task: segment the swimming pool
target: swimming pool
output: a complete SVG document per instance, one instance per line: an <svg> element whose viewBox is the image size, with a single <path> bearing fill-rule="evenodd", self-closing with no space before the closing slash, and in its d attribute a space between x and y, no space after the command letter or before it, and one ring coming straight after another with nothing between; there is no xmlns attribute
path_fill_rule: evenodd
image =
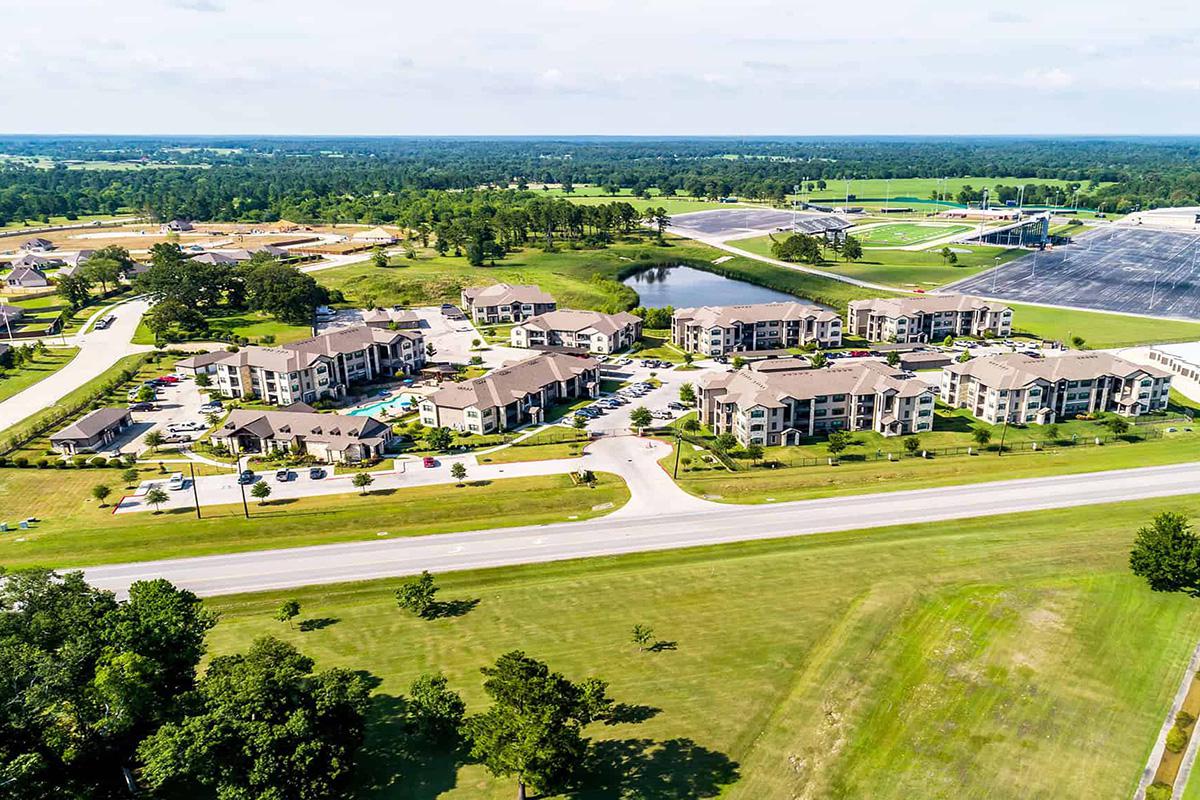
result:
<svg viewBox="0 0 1200 800"><path fill-rule="evenodd" d="M415 395L405 394L400 395L349 411L346 415L353 416L366 416L379 414L386 411L395 414L407 413L416 409L416 405L420 398Z"/></svg>

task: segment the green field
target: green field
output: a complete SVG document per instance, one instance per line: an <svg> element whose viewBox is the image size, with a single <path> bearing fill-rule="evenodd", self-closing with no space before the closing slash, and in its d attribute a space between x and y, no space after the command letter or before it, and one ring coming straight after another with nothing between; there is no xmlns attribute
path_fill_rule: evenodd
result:
<svg viewBox="0 0 1200 800"><path fill-rule="evenodd" d="M54 471L0 468L0 493L5 499L1 520L11 524L32 515L42 520L32 530L0 537L0 563L10 567L37 565L60 567L202 555L340 542L377 540L380 530L394 537L529 524L545 524L600 516L626 503L629 496L625 483L613 475L599 474L596 488L576 487L567 475L506 479L457 487L443 485L376 491L364 497L354 493L275 501L261 507L251 499L250 519L244 519L241 505L203 507L204 519L197 520L192 509L113 516L108 509L99 509L89 493L93 485L104 482L113 489L113 502L125 491L118 471L105 469Z"/></svg>
<svg viewBox="0 0 1200 800"><path fill-rule="evenodd" d="M644 722L592 727L600 762L619 777L585 783L573 797L672 800L720 796L731 798L1008 798L1129 797L1195 642L1200 603L1181 596L1153 594L1127 572L1127 553L1134 529L1163 507L1200 513L1200 497L1017 515L439 576L443 598L480 600L465 617L424 621L395 610L393 580L208 600L222 618L210 636L214 654L244 648L253 637L269 633L293 641L322 665L366 670L381 678L355 798L510 798L515 786L448 757L404 758L396 750L395 698L419 672L442 669L473 711L484 702L478 668L518 647L574 678L601 676L617 701L643 708ZM301 633L272 619L284 598L298 599L305 617L329 620L321 629ZM632 624L647 624L674 649L640 653L628 641Z"/></svg>
<svg viewBox="0 0 1200 800"><path fill-rule="evenodd" d="M868 198L883 200L887 197L913 197L923 200L929 199L934 191L948 190L950 201L965 186L970 186L977 190L985 188L993 189L998 185L1013 186L1029 185L1066 186L1070 181L1054 179L1003 177L998 178L984 177L969 177L965 178L949 178L944 182L937 178L899 178L888 181L884 179L851 180L847 191L861 200ZM817 190L806 196L811 202L832 203L846 203L847 185L845 181L829 180L825 191ZM1088 182L1082 182L1085 189ZM857 204L852 198L850 204Z"/></svg>
<svg viewBox="0 0 1200 800"><path fill-rule="evenodd" d="M1194 341L1200 338L1200 323L1126 316L1081 310L1050 308L1012 303L1014 331L1030 333L1044 339L1068 342L1072 336L1082 336L1086 341L1086 346L1093 349L1133 346L1151 343Z"/></svg>
<svg viewBox="0 0 1200 800"><path fill-rule="evenodd" d="M963 225L945 225L914 223L892 223L859 231L855 229L848 231L866 247L899 247L915 245L969 231L971 227Z"/></svg>
<svg viewBox="0 0 1200 800"><path fill-rule="evenodd" d="M307 326L295 326L277 320L262 312L247 312L228 316L206 318L210 329L224 338L232 336L243 337L256 344L282 344L307 338L312 335L312 329ZM155 344L155 337L143 320L138 326L132 340L136 344Z"/></svg>
<svg viewBox="0 0 1200 800"><path fill-rule="evenodd" d="M24 364L20 367L8 370L6 375L0 378L0 402L36 384L66 366L79 352L78 348L52 348L44 355L35 356L33 360Z"/></svg>
<svg viewBox="0 0 1200 800"><path fill-rule="evenodd" d="M62 216L51 216L48 221L33 220L19 221L12 221L0 226L0 231L10 231L28 228L41 228L49 226L69 226L85 224L97 221L108 221L122 217L130 216L128 214L114 215L98 214L94 215L79 215L76 219L72 220ZM0 249L5 249L5 245L0 239ZM4 159L0 159L1 164Z"/></svg>

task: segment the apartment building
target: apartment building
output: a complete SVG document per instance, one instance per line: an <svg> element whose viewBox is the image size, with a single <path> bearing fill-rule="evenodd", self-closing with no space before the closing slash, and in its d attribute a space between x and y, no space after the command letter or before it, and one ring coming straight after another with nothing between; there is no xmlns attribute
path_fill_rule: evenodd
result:
<svg viewBox="0 0 1200 800"><path fill-rule="evenodd" d="M979 358L943 367L941 397L944 402L955 407L968 409L978 419L993 424L1003 422L1044 424L1097 412L1111 412L1130 417L1164 409L1167 405L1171 378L1169 373L1154 367L1140 366L1106 353L1074 353L1055 357L1037 358L1019 354L1008 354Z"/></svg>
<svg viewBox="0 0 1200 800"><path fill-rule="evenodd" d="M591 311L569 310L563 309L542 314L517 324L511 329L510 342L514 347L529 348L556 347L577 348L598 354L611 354L629 347L641 337L643 323L642 319L630 313L608 314Z"/></svg>
<svg viewBox="0 0 1200 800"><path fill-rule="evenodd" d="M553 297L535 285L513 285L505 283L498 283L489 286L464 288L461 293L461 304L476 324L494 324L520 321L556 310L557 306Z"/></svg>
<svg viewBox="0 0 1200 800"><path fill-rule="evenodd" d="M741 370L709 376L697 389L700 420L718 434L731 432L742 445L757 444L767 446L794 444L805 438L838 430L868 430L891 436L932 431L935 392L927 383L878 361L861 361L824 369L773 370L770 362L755 363Z"/></svg>
<svg viewBox="0 0 1200 800"><path fill-rule="evenodd" d="M560 353L546 352L504 367L476 379L446 386L424 399L420 404L421 422L426 425L483 434L509 430L528 423L543 421L546 409L559 402L597 395L599 384L599 362L594 358Z"/></svg>
<svg viewBox="0 0 1200 800"><path fill-rule="evenodd" d="M711 306L678 309L673 313L671 334L673 343L684 350L709 356L719 356L738 351L770 350L801 346L813 342L823 347L837 347L841 345L842 327L840 318L833 312L819 307L791 302L730 306Z"/></svg>
<svg viewBox="0 0 1200 800"><path fill-rule="evenodd" d="M345 395L348 384L390 377L398 373L409 374L418 372L425 364L424 339L417 330L392 330L360 325L337 330L312 338L276 347L248 346L214 361L215 386L223 395L231 397L256 396L272 404L285 406L298 402L310 403L325 398L335 398Z"/></svg>
<svg viewBox="0 0 1200 800"><path fill-rule="evenodd" d="M1010 336L1012 331L1012 309L1001 303L961 294L928 294L901 298L876 298L849 302L846 331L869 341L893 341L902 343L942 341L947 336Z"/></svg>
<svg viewBox="0 0 1200 800"><path fill-rule="evenodd" d="M245 409L233 410L222 426L214 431L211 438L214 444L223 445L236 454L286 452L298 450L326 462L360 462L382 456L393 436L390 426L369 416L354 416L318 413L303 404L298 404L287 409L276 411Z"/></svg>

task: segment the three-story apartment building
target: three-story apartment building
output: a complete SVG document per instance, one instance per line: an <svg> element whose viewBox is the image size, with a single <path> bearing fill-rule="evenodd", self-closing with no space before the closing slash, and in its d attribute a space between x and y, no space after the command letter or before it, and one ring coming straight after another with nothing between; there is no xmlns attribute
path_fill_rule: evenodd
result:
<svg viewBox="0 0 1200 800"><path fill-rule="evenodd" d="M800 346L813 342L823 347L837 347L841 345L842 331L841 320L834 312L819 307L789 302L729 306L711 306L677 309L672 316L672 342L684 350L709 356L720 356L731 352L781 349Z"/></svg>
<svg viewBox="0 0 1200 800"><path fill-rule="evenodd" d="M1166 408L1171 378L1169 373L1154 367L1140 366L1106 353L1075 353L1039 359L1017 353L978 358L943 367L941 397L947 404L968 410L979 419L992 424L1004 422L1044 424L1096 412L1113 412L1123 416L1134 417Z"/></svg>
<svg viewBox="0 0 1200 800"><path fill-rule="evenodd" d="M334 331L305 340L276 347L249 346L223 356L213 364L216 388L224 395L230 397L254 396L272 404L284 406L299 402L311 403L321 399L343 396L349 383L370 381L400 373L411 374L419 371L425 364L424 339L418 330L390 330L360 325Z"/></svg>
<svg viewBox="0 0 1200 800"><path fill-rule="evenodd" d="M849 333L873 341L893 341L903 343L942 341L947 336L1010 336L1012 329L1012 309L1004 304L962 294L928 294L919 296L899 298L876 298L849 302L846 328Z"/></svg>
<svg viewBox="0 0 1200 800"><path fill-rule="evenodd" d="M476 324L495 324L520 321L556 310L557 306L553 297L535 285L513 285L505 283L498 283L489 286L464 288L461 293L461 305Z"/></svg>
<svg viewBox="0 0 1200 800"><path fill-rule="evenodd" d="M527 348L554 347L576 348L599 354L611 354L629 347L641 337L643 320L630 313L606 314L600 312L562 309L539 315L513 326L510 333L510 342L515 347Z"/></svg>
<svg viewBox="0 0 1200 800"><path fill-rule="evenodd" d="M935 394L929 384L879 361L861 361L830 368L763 371L758 363L737 371L712 375L698 386L698 404L701 421L717 434L731 432L743 446L753 444L768 446L794 444L805 438L838 430L869 430L890 436L932 431ZM761 365L770 368L771 361Z"/></svg>

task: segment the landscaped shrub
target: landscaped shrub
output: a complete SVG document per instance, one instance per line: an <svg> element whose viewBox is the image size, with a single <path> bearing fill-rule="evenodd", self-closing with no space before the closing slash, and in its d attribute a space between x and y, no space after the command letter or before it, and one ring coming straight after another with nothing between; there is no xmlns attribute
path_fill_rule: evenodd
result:
<svg viewBox="0 0 1200 800"><path fill-rule="evenodd" d="M72 463L77 467L84 467L88 459L84 456L78 455L72 458Z"/></svg>
<svg viewBox="0 0 1200 800"><path fill-rule="evenodd" d="M1185 749L1188 739L1187 735L1183 730L1178 727L1172 727L1168 733L1166 740L1166 748L1173 753L1180 753Z"/></svg>
<svg viewBox="0 0 1200 800"><path fill-rule="evenodd" d="M59 469L67 469L70 465L66 462L62 460L58 460L53 462L54 466Z"/></svg>
<svg viewBox="0 0 1200 800"><path fill-rule="evenodd" d="M1148 786L1145 795L1146 800L1169 800L1172 796L1172 787L1165 783L1161 782L1157 782Z"/></svg>
<svg viewBox="0 0 1200 800"><path fill-rule="evenodd" d="M1197 719L1189 713L1181 709L1177 714L1175 722L1176 726L1181 729L1186 729L1192 726Z"/></svg>
<svg viewBox="0 0 1200 800"><path fill-rule="evenodd" d="M102 456L96 456L90 459L89 464L94 467L104 467L108 462L106 458Z"/></svg>
<svg viewBox="0 0 1200 800"><path fill-rule="evenodd" d="M107 466L111 468L124 468L124 462L119 458L112 458L107 461Z"/></svg>
<svg viewBox="0 0 1200 800"><path fill-rule="evenodd" d="M36 463L37 468L42 469L46 468L49 464L49 461L45 458L39 458Z"/></svg>
<svg viewBox="0 0 1200 800"><path fill-rule="evenodd" d="M14 459L14 464L20 468L24 468L29 466L29 459L25 457L21 456Z"/></svg>

